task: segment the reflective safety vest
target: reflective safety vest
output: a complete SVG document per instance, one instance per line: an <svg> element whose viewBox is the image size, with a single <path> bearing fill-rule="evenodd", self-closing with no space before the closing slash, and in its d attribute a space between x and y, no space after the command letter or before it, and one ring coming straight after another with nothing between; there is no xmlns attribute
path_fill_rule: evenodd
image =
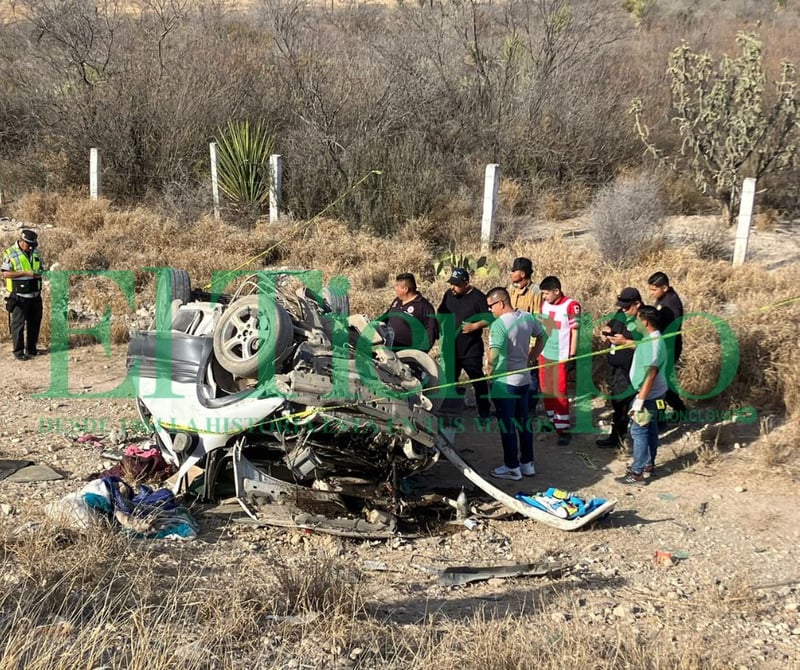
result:
<svg viewBox="0 0 800 670"><path fill-rule="evenodd" d="M10 271L17 272L24 272L29 271L40 272L42 267L40 255L37 248L33 250L30 257L15 244L4 251L4 259L11 267ZM20 277L22 278L6 279L6 287L9 293L20 294L35 294L41 291L42 282L41 278Z"/></svg>

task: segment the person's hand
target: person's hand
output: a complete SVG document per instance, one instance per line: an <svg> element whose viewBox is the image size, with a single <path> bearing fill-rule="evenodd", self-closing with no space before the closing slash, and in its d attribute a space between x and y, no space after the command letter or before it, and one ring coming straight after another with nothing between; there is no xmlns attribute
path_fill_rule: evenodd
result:
<svg viewBox="0 0 800 670"><path fill-rule="evenodd" d="M477 324L475 323L468 323L464 322L466 323L462 323L461 329L463 334L467 334L472 332L476 330L477 328Z"/></svg>
<svg viewBox="0 0 800 670"><path fill-rule="evenodd" d="M634 399L634 400L631 406L631 413L641 412L644 407L644 400L638 397Z"/></svg>
<svg viewBox="0 0 800 670"><path fill-rule="evenodd" d="M619 333L617 333L607 337L607 338L610 343L618 346L626 343L626 339Z"/></svg>

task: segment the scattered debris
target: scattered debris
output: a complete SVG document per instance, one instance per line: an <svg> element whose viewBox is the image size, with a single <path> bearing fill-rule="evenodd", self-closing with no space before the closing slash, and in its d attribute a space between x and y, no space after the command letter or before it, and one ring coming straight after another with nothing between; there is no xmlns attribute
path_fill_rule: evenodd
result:
<svg viewBox="0 0 800 670"><path fill-rule="evenodd" d="M674 558L672 552L668 551L660 550L656 551L654 559L656 565L663 567L670 567L674 565Z"/></svg>
<svg viewBox="0 0 800 670"><path fill-rule="evenodd" d="M500 566L482 567L466 566L445 568L439 576L438 583L443 586L458 586L477 581L485 581L491 579L502 579L518 577L545 576L556 576L562 574L568 567L566 562L561 561L557 562L545 562Z"/></svg>
<svg viewBox="0 0 800 670"><path fill-rule="evenodd" d="M18 462L27 464L12 471L4 477L0 476L5 481L19 483L28 483L59 480L65 477L45 464L35 464L29 461L20 461Z"/></svg>

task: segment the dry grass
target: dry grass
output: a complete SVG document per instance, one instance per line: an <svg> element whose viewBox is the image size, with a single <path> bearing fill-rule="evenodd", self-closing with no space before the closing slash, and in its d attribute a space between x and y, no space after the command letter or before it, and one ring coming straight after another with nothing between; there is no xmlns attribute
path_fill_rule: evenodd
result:
<svg viewBox="0 0 800 670"><path fill-rule="evenodd" d="M574 601L574 592L555 583L540 582L539 595L506 610L485 605L460 617L431 607L415 621L404 620L358 572L324 550L288 557L268 551L221 555L217 547L130 542L102 526L73 537L45 523L21 535L0 524L3 581L0 585L0 670L122 667L135 669L205 668L336 667L442 670L500 668L561 669L567 661L575 668L725 668L736 641L708 646L709 629L758 615L760 605L746 579L734 574L699 584L691 603L674 601L668 608L662 595L621 588L615 590L615 600L634 603L628 615L603 624L589 625L586 618L602 612L603 605L584 606ZM688 607L703 609L703 617L690 616Z"/></svg>
<svg viewBox="0 0 800 670"><path fill-rule="evenodd" d="M243 263L247 272L264 266L311 267L321 270L326 281L337 275L345 275L351 283L352 311L375 315L383 312L393 298L392 281L397 272L414 271L424 294L436 305L448 287L444 279L433 276L433 266L442 245L454 240L458 252L476 256L481 252L476 223L460 217L442 223L428 219L411 220L397 237L376 237L336 221L285 222L280 226L259 225L250 232L204 217L186 226L142 208L120 211L104 201L90 203L80 194L61 196L41 194L20 198L11 214L30 223L56 226L41 230L45 260L66 269L99 269L132 270L137 295L132 307L118 284L100 276L73 277L70 281L70 306L89 313L87 323L70 322L71 329L94 326L108 307L111 311L110 330L113 343L124 342L135 311L154 305L154 275L142 268L165 266L189 268L194 285L206 286L215 271L224 271ZM620 268L604 263L592 249L561 239L554 224L554 236L537 244L514 238L512 231L508 242L491 255L498 268L496 274L474 279L483 291L507 281L506 270L517 255L532 258L537 278L552 274L561 277L565 292L581 302L584 312L597 319L613 311L613 296L626 284L643 288L647 277L656 269L666 270L683 299L687 312L707 312L721 320L721 327L702 315L689 317L684 324L684 352L679 378L684 390L696 396L709 396L723 372L731 379L727 387L701 402L722 409L752 405L759 411L797 416L800 409L800 369L795 352L796 325L800 320L796 286L796 263L768 272L757 263L734 269L729 262L700 259L694 247L652 249L635 266ZM718 329L730 329L733 338L727 343L720 340ZM48 341L50 319L43 322L43 343ZM72 335L74 345L91 339L86 336ZM722 371L723 346L728 364ZM596 379L603 363L597 361ZM738 368L733 368L738 349ZM12 235L2 241L11 244Z"/></svg>

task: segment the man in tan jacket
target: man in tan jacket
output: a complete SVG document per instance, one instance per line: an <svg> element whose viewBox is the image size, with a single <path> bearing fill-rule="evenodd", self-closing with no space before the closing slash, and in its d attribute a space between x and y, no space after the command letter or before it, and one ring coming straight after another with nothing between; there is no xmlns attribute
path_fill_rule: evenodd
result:
<svg viewBox="0 0 800 670"><path fill-rule="evenodd" d="M530 313L539 318L542 300L538 285L532 281L533 265L530 259L523 257L514 258L510 274L510 283L508 290L513 308ZM531 370L531 384L529 392L529 415L535 418L539 392L539 376L537 370ZM532 342L532 349L535 342Z"/></svg>

